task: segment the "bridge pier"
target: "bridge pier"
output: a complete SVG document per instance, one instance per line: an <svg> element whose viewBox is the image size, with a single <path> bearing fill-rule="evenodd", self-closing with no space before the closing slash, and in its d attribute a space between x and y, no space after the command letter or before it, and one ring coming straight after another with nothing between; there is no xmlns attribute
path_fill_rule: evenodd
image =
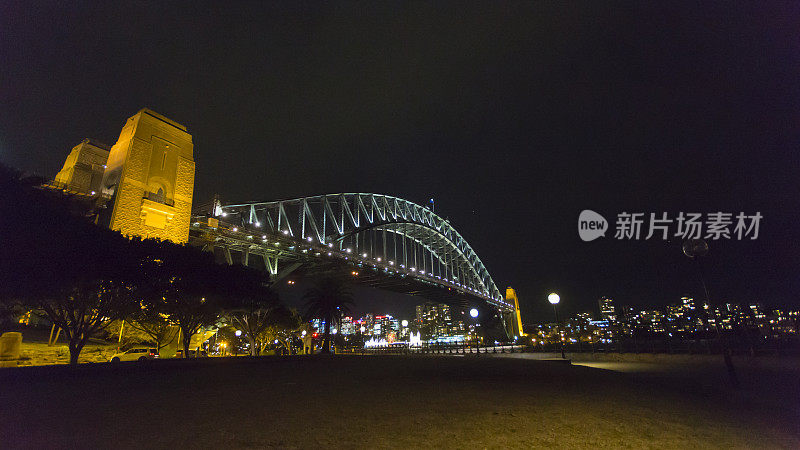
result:
<svg viewBox="0 0 800 450"><path fill-rule="evenodd" d="M281 281L297 269L302 266L302 263L292 263L286 267L270 277L272 281L276 283Z"/></svg>

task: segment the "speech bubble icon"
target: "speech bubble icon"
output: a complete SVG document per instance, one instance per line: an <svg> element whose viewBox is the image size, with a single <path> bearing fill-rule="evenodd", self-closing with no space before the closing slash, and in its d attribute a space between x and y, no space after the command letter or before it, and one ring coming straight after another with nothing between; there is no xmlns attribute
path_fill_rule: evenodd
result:
<svg viewBox="0 0 800 450"><path fill-rule="evenodd" d="M586 242L595 240L600 237L605 237L605 234L608 228L608 223L605 218L596 212L589 210L583 210L580 214L578 220L578 232L581 239Z"/></svg>

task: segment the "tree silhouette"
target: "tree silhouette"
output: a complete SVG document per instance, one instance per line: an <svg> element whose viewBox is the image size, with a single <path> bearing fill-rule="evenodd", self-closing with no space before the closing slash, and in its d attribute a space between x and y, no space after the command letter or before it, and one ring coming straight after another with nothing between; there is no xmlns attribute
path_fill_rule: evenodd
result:
<svg viewBox="0 0 800 450"><path fill-rule="evenodd" d="M168 242L150 242L150 256L142 264L147 280L141 288L143 304L145 308L160 314L180 329L183 357L188 358L191 339L202 327L215 325L225 305L224 291L227 283L224 274L224 266L215 265L213 255L188 247L178 246Z"/></svg>
<svg viewBox="0 0 800 450"><path fill-rule="evenodd" d="M135 312L127 318L126 325L143 334L152 342L153 342L159 351L165 347L177 337L178 332L178 328L160 313L148 308L144 308L139 311Z"/></svg>
<svg viewBox="0 0 800 450"><path fill-rule="evenodd" d="M231 266L230 273L237 280L231 280L236 289L235 293L239 298L239 305L228 314L228 322L234 327L241 330L250 343L250 356L257 356L260 352L262 342L259 342L259 338L266 328L279 320L284 308L279 304L277 294L262 280L260 275L249 269L239 266Z"/></svg>
<svg viewBox="0 0 800 450"><path fill-rule="evenodd" d="M263 288L263 277L251 269L216 265L212 255L193 248L155 240L130 239L93 223L92 218L98 206L91 197L65 194L60 191L40 187L41 179L26 177L20 172L0 164L0 231L0 311L8 311L18 304L26 310L39 309L45 312L52 323L64 330L69 342L72 363L76 363L81 350L89 338L112 322L136 314L140 324L149 323L148 329L159 343L166 328L160 318L180 328L185 357L192 336L204 326L214 325L220 315L258 288Z"/></svg>
<svg viewBox="0 0 800 450"><path fill-rule="evenodd" d="M347 286L341 280L334 278L324 278L306 292L303 298L306 301L304 319L309 320L317 318L321 319L325 322L323 337L323 344L322 353L330 353L330 332L332 324L340 328L342 315L348 313L353 303L353 297L351 292Z"/></svg>
<svg viewBox="0 0 800 450"><path fill-rule="evenodd" d="M148 256L142 264L147 280L142 289L145 308L161 315L180 329L184 357L189 357L188 351L192 336L205 327L217 325L221 317L236 311L248 310L248 302L253 309L272 303L278 303L275 295L270 291L264 275L257 270L237 265L232 266L216 264L212 254L192 247L176 245L168 242L146 242Z"/></svg>
<svg viewBox="0 0 800 450"><path fill-rule="evenodd" d="M121 283L103 280L81 283L49 301L43 301L39 304L51 321L57 326L63 330L66 336L70 353L70 364L77 364L80 353L89 338L113 321L126 315L136 304L133 300L132 287Z"/></svg>
<svg viewBox="0 0 800 450"><path fill-rule="evenodd" d="M71 363L75 364L84 345L90 337L116 319L124 317L136 304L133 293L140 274L136 269L137 254L131 242L117 233L94 225L80 212L88 210L87 199L37 187L38 179L24 176L19 172L0 165L0 209L7 213L0 215L0 299L7 306L14 303L22 305L25 310L39 309L45 312L51 322L62 329L68 337Z"/></svg>
<svg viewBox="0 0 800 450"><path fill-rule="evenodd" d="M265 345L273 342L277 340L287 351L291 351L291 342L297 332L302 324L302 317L293 309L289 309L283 306L279 306L271 310L268 315L267 324L258 336L257 341L261 349Z"/></svg>

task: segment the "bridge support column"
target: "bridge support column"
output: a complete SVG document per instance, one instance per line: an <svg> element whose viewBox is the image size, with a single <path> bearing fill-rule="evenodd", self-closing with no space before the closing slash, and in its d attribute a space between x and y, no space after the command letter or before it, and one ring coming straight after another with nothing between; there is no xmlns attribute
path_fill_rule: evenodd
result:
<svg viewBox="0 0 800 450"><path fill-rule="evenodd" d="M272 258L268 255L264 253L263 257L266 268L269 273L271 277L277 275L278 271L278 258L276 257Z"/></svg>
<svg viewBox="0 0 800 450"><path fill-rule="evenodd" d="M232 255L230 249L227 247L225 247L224 250L224 254L226 261L228 265L232 265L233 264Z"/></svg>
<svg viewBox="0 0 800 450"><path fill-rule="evenodd" d="M277 283L285 278L302 265L301 263L293 263L288 266L282 270L271 276L272 281Z"/></svg>

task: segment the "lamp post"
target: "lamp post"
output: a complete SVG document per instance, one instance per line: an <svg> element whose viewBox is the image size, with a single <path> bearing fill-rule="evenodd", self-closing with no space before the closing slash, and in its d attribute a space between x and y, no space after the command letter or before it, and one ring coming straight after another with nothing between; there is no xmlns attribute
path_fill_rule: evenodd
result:
<svg viewBox="0 0 800 450"><path fill-rule="evenodd" d="M472 308L469 312L470 316L474 319L474 323L473 330L475 338L476 350L479 354L477 328L477 318L479 314L479 312L477 308Z"/></svg>
<svg viewBox="0 0 800 450"><path fill-rule="evenodd" d="M560 301L560 296L556 293L552 293L548 295L548 300L553 306L557 327L558 336L560 341L561 349L561 355L562 359L566 359L565 354L563 337L562 337L559 329L560 327L560 322L558 316L557 309L557 305Z"/></svg>
<svg viewBox="0 0 800 450"><path fill-rule="evenodd" d="M682 245L682 250L685 255L696 262L699 276L706 298L706 303L710 305L710 298L700 262L700 258L704 257L708 253L709 247L706 241L701 239L691 239L686 241ZM719 329L718 319L715 317L715 326L717 337L723 346L722 350L725 364L728 372L730 381L734 388L739 388L738 378L731 357L731 350L726 337L723 337ZM706 315L706 323L705 328L707 328L707 312Z"/></svg>

